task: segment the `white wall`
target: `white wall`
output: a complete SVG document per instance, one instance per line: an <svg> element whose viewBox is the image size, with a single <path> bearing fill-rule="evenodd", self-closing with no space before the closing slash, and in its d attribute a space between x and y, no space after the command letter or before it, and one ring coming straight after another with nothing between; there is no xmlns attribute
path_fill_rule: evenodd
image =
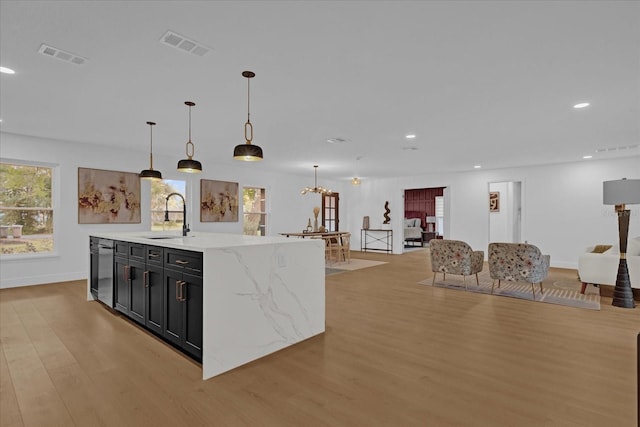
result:
<svg viewBox="0 0 640 427"><path fill-rule="evenodd" d="M489 184L489 192L499 192L499 211L491 211L489 215L489 242L501 242L518 243L523 242L520 238L520 228L521 224L519 220L520 200L520 182L494 182Z"/></svg>
<svg viewBox="0 0 640 427"><path fill-rule="evenodd" d="M324 184L340 192L341 230L352 232L352 249L359 250L363 215L370 215L372 229L382 225L385 201L389 201L391 224L394 234L394 254L402 253L404 190L410 188L445 187L445 237L467 241L474 249L486 250L489 240L487 188L490 182L522 181L522 239L538 246L543 252L551 255L551 266L576 268L578 255L594 243L617 243L617 218L612 206L602 205L602 181L624 178L640 178L640 156L624 159L580 162L545 166L494 170L476 170L464 173L434 174L388 179L363 179L359 186L329 180ZM142 182L142 224L81 225L77 223L77 168L82 167L137 172L147 167L148 156L146 152L116 150L106 147L65 142L0 133L0 158L54 163L58 165L54 179L58 181L61 192L55 212L57 224L56 256L46 258L11 260L0 258L0 288L81 279L86 278L88 269L88 234L100 231L110 232L148 230L150 226L148 183ZM187 194L188 214L191 230L242 234L242 223L200 223L198 212L200 178L239 182L240 186L263 187L267 189L269 219L268 232L271 236L280 232L302 230L306 225L314 206L320 206L320 195L300 195L300 186L312 178L305 176L295 179L288 175L265 172L256 164L239 162L231 165L218 164L202 159L204 173L196 175L178 173L175 169L179 155L173 158L154 155L154 165L166 178L186 179L194 191ZM640 236L640 205L631 205L630 236Z"/></svg>
<svg viewBox="0 0 640 427"><path fill-rule="evenodd" d="M381 217L385 200L390 200L392 222L394 233L394 253L402 253L402 193L408 188L446 187L445 222L445 238L464 240L476 249L487 251L489 239L489 215L487 189L490 182L521 181L522 211L522 234L520 239L536 245L545 253L551 255L551 266L577 269L577 257L589 246L600 243L617 243L618 236L617 219L613 206L602 205L602 181L624 178L640 179L640 156L623 159L578 162L544 166L491 170L477 170L454 174L432 174L390 179L363 179L361 186L349 186L343 191L342 200L349 200L349 209L342 210L344 229L360 230L363 215L370 215L373 221ZM629 236L640 236L640 205L630 205L631 215ZM353 235L352 248L358 249L360 244L358 231Z"/></svg>
<svg viewBox="0 0 640 427"><path fill-rule="evenodd" d="M141 190L142 224L77 224L77 168L82 167L133 172L137 172L148 167L148 152L116 150L108 147L51 140L4 133L0 133L0 157L5 160L15 160L44 162L57 165L54 171L54 186L59 192L54 212L56 223L55 256L15 259L0 257L0 288L85 279L88 274L88 237L92 232L145 231L150 229L150 184L143 180ZM259 163L216 164L205 159L195 157L202 162L204 171L200 174L188 174L177 172L176 166L181 153L177 153L175 158L154 155L154 168L161 171L164 179L181 179L187 181L187 215L192 231L200 231L242 234L242 219L233 223L199 223L199 179L208 179L238 182L240 187L251 186L266 188L268 218L267 231L268 235L276 235L280 232L302 231L306 227L308 218L313 216L313 206L321 206L320 196L315 194L302 196L300 192L304 182L312 183L312 175L293 179L288 175L264 172ZM328 180L324 184L340 192L340 183Z"/></svg>

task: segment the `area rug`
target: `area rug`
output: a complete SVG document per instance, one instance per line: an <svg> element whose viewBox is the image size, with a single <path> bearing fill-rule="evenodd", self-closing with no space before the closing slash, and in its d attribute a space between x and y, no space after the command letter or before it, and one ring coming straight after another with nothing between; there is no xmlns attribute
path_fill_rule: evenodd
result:
<svg viewBox="0 0 640 427"><path fill-rule="evenodd" d="M325 270L325 275L331 275L351 271L362 269L379 265L386 264L388 263L386 262L357 259L352 258L350 263L344 262L339 263L335 262L327 263Z"/></svg>
<svg viewBox="0 0 640 427"><path fill-rule="evenodd" d="M540 294L538 285L535 286L536 292L534 301L531 285L527 283L513 282L507 282L503 281L499 289L495 284L493 295L511 297L536 302L548 303L595 310L600 310L600 299L599 288L589 286L584 294L580 294L580 283L576 282L560 281L551 283L543 282L544 293ZM435 283L436 287L487 294L491 294L492 280L487 272L482 272L478 275L479 281L478 287L474 276L467 276L466 280L467 286L466 290L462 276L448 274L445 281L442 277L442 273L438 273ZM423 285L432 285L432 278L428 278L417 283Z"/></svg>

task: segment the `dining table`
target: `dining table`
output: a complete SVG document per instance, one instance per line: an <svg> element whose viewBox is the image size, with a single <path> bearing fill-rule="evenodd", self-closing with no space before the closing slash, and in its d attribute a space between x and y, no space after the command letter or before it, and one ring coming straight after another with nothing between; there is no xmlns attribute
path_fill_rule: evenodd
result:
<svg viewBox="0 0 640 427"><path fill-rule="evenodd" d="M339 237L348 233L343 231L327 231L323 232L296 232L278 233L281 235L288 237L292 236L293 237L299 237L303 238L310 237L323 237L321 238L330 237Z"/></svg>
<svg viewBox="0 0 640 427"><path fill-rule="evenodd" d="M304 232L284 232L279 234L287 237L314 238L321 238L325 240L329 249L328 256L331 257L331 245L337 242L340 246L344 243L342 237L351 234L346 231L335 231L313 232ZM346 261L346 256L344 255L340 258L344 261Z"/></svg>

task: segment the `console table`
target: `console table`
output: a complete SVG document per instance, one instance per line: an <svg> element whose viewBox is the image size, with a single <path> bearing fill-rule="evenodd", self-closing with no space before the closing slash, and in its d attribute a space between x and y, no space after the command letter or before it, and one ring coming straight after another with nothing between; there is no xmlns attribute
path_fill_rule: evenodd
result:
<svg viewBox="0 0 640 427"><path fill-rule="evenodd" d="M388 253L392 253L393 249L393 230L389 229L361 229L361 252L372 251L382 251ZM371 245L378 243L379 247L371 247Z"/></svg>

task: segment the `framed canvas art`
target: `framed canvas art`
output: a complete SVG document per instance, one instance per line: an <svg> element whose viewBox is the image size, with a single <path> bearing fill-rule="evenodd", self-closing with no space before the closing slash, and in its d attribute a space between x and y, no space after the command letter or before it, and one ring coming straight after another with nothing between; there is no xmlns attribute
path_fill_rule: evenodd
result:
<svg viewBox="0 0 640 427"><path fill-rule="evenodd" d="M140 194L140 180L137 173L84 168L78 168L78 224L109 224L141 223Z"/></svg>
<svg viewBox="0 0 640 427"><path fill-rule="evenodd" d="M232 182L200 179L201 186L200 191L200 222L238 222L238 183Z"/></svg>
<svg viewBox="0 0 640 427"><path fill-rule="evenodd" d="M489 208L490 212L499 212L500 210L500 193L498 192L489 192Z"/></svg>

